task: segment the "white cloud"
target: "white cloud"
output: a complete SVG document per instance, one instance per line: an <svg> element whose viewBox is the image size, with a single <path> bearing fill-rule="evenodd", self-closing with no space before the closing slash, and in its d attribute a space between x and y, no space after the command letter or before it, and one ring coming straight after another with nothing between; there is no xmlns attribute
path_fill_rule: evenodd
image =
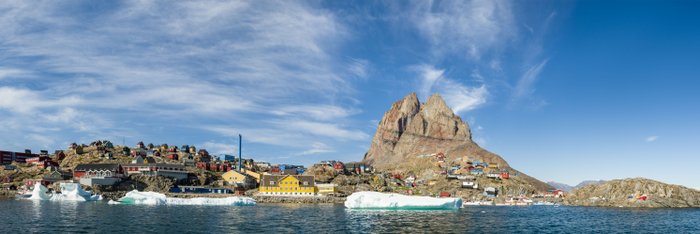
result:
<svg viewBox="0 0 700 234"><path fill-rule="evenodd" d="M13 78L22 77L27 75L30 74L29 72L21 69L11 68L0 67L0 80L2 80L6 78Z"/></svg>
<svg viewBox="0 0 700 234"><path fill-rule="evenodd" d="M421 80L419 90L420 97L424 100L434 92L440 93L445 100L446 103L452 108L455 113L459 113L472 110L486 103L489 94L486 86L482 84L478 87L468 87L459 82L444 77L445 71L428 65L421 65L417 67Z"/></svg>
<svg viewBox="0 0 700 234"><path fill-rule="evenodd" d="M295 131L299 131L313 135L324 137L330 137L334 139L341 140L355 140L359 141L368 139L370 137L365 133L358 130L347 130L338 124L318 122L309 121L301 120L292 120L288 121L276 122L277 125L283 128Z"/></svg>
<svg viewBox="0 0 700 234"><path fill-rule="evenodd" d="M361 111L354 109L346 109L338 106L332 105L312 105L297 105L283 106L270 111L275 115L285 116L289 116L300 115L308 118L320 120L333 120L342 119L358 113Z"/></svg>
<svg viewBox="0 0 700 234"><path fill-rule="evenodd" d="M201 126L213 119L219 124L237 130L255 123L275 121L280 118L300 120L299 124L288 127L277 124L260 124L253 128L243 129L255 142L287 146L325 137L333 137L343 140L361 140L366 136L351 125L345 126L312 121L341 121L361 111L339 103L338 99L351 99L355 89L343 76L367 77L368 60L352 59L349 64L346 57L335 56L336 48L349 33L333 14L309 2L242 2L208 1L164 3L145 1L129 1L110 7L96 7L94 12L80 12L77 4L63 4L55 2L32 3L15 1L0 5L0 38L3 42L0 58L3 62L25 60L30 62L4 64L0 69L0 79L31 75L36 81L29 82L13 79L13 83L0 87L0 112L4 113L3 124L18 126L43 126L62 129L64 141L74 141L79 137L104 137L149 135L135 126L154 124L161 128L172 122L178 125ZM210 130L225 136L232 131ZM24 132L38 134L43 133L21 127ZM305 141L295 140L302 137L312 137ZM338 72L338 67L348 68Z"/></svg>
<svg viewBox="0 0 700 234"><path fill-rule="evenodd" d="M650 136L646 138L645 141L648 142L653 142L657 140L658 140L659 137L657 136Z"/></svg>
<svg viewBox="0 0 700 234"><path fill-rule="evenodd" d="M515 88L514 95L517 99L523 97L530 95L534 92L534 85L538 78L542 70L546 65L549 59L545 59L537 64L530 67L525 72L521 77L518 82Z"/></svg>
<svg viewBox="0 0 700 234"><path fill-rule="evenodd" d="M237 155L238 153L236 144L228 144L209 141L199 145L198 149L199 148L202 149L206 149L209 153L217 155L224 154L233 155Z"/></svg>
<svg viewBox="0 0 700 234"><path fill-rule="evenodd" d="M514 23L511 4L507 1L485 1L422 1L415 4L411 17L421 33L429 39L437 53L448 53L455 51L463 54L472 59L479 60L483 54L505 44L513 35Z"/></svg>
<svg viewBox="0 0 700 234"><path fill-rule="evenodd" d="M357 59L353 58L348 65L348 69L350 73L359 78L367 78L369 71L369 61L362 59Z"/></svg>
<svg viewBox="0 0 700 234"><path fill-rule="evenodd" d="M335 152L335 150L331 148L327 145L323 143L319 142L315 142L311 144L311 148L300 153L297 155L308 155L326 153Z"/></svg>

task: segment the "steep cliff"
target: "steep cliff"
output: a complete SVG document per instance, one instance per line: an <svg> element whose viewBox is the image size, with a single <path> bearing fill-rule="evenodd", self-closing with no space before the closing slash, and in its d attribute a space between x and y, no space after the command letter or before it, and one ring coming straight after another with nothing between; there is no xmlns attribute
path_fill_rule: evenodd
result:
<svg viewBox="0 0 700 234"><path fill-rule="evenodd" d="M416 164L421 156L439 153L444 153L448 161L454 161L461 160L465 157L499 165L503 169L507 169L520 175L522 179L539 190L544 190L552 188L545 183L518 172L514 169L501 157L483 149L472 141L472 137L469 125L451 110L439 94L435 94L428 98L427 103L421 104L414 92L407 96L393 104L383 117L372 140L370 148L366 154L363 161L370 164L380 170L388 170L403 169Z"/></svg>
<svg viewBox="0 0 700 234"><path fill-rule="evenodd" d="M565 204L583 206L629 207L700 207L700 191L677 185L666 184L661 182L643 178L633 178L629 179L613 180L600 184L593 184L584 186L573 190L565 199Z"/></svg>

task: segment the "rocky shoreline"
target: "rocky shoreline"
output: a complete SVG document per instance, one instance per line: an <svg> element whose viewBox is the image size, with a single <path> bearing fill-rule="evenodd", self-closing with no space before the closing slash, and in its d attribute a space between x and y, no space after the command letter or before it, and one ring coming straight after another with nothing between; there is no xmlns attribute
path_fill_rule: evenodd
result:
<svg viewBox="0 0 700 234"><path fill-rule="evenodd" d="M12 199L16 197L16 191L10 190L0 190L0 200L8 199Z"/></svg>
<svg viewBox="0 0 700 234"><path fill-rule="evenodd" d="M285 203L308 204L312 204L316 203L323 204L323 203L328 204L342 204L346 201L344 197L319 196L295 197L273 196L262 196L258 195L253 197L257 203Z"/></svg>

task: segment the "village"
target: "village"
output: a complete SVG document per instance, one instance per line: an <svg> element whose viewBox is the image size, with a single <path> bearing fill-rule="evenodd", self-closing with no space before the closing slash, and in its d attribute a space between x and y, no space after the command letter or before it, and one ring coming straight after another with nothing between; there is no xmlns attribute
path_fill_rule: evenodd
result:
<svg viewBox="0 0 700 234"><path fill-rule="evenodd" d="M66 150L57 150L50 154L46 149L35 155L30 149L23 152L0 151L0 160L4 167L0 174L2 190L25 193L38 183L56 191L58 182L73 182L81 184L84 188L115 199L133 189L161 192L175 197L208 196L251 196L262 202L299 202L304 203L323 202L342 203L344 197L359 191L374 191L438 197L461 197L466 205L550 205L559 203L565 194L559 190L552 190L545 193L528 193L523 188L513 188L511 180L518 180L518 173L493 163L486 162L467 156L460 157L456 160L448 161L444 153L425 154L417 155L416 159L428 165L427 169L411 171L378 171L370 165L361 162L321 161L307 168L303 165L273 164L239 156L224 155L218 156L210 155L207 150L188 145L177 146L165 144L157 145L138 142L132 147L117 145L105 140L100 140L87 144L70 144Z"/></svg>

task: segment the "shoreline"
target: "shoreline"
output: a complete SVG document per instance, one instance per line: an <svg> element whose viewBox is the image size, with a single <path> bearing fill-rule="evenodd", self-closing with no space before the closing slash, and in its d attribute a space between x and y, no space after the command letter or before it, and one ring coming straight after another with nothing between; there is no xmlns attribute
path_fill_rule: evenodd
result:
<svg viewBox="0 0 700 234"><path fill-rule="evenodd" d="M347 198L343 197L318 196L301 196L297 197L291 196L269 196L255 195L251 198L255 199L257 203L268 204L282 203L297 204L343 204Z"/></svg>

